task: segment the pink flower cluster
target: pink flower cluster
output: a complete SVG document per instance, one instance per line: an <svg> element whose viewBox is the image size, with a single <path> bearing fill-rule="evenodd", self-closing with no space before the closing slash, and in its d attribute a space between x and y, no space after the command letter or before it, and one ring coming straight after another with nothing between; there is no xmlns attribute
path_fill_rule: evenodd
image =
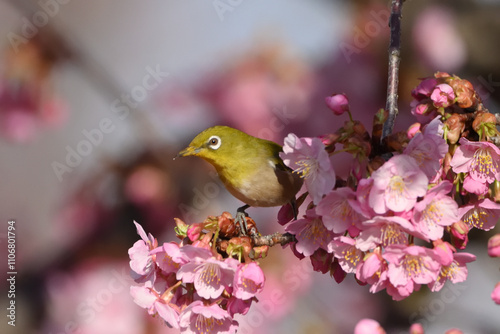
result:
<svg viewBox="0 0 500 334"><path fill-rule="evenodd" d="M443 125L438 117L423 128L423 132L416 131L405 149L388 160L368 177L357 179L357 187L331 187L335 182L335 174L326 151L318 149L318 138L298 138L292 134L288 136L281 156L286 164L305 178L305 186L312 200L303 218L286 224L285 229L296 237L297 242L291 247L299 257L309 256L316 271L329 272L340 283L348 272L354 274L359 283L371 285L370 291L374 293L385 289L394 300L402 300L425 284L433 291L439 291L448 280L453 283L464 282L467 276L466 263L476 260L474 255L456 250L466 248L468 231L473 228L488 230L494 227L500 215L500 205L485 197L471 197L468 203L459 207L455 199L457 191L453 184L458 173L465 173L464 189L468 191L467 182L487 188L494 180L498 180L498 148L487 142L472 143L463 138L451 161L451 170L443 168L443 162L449 146L443 138ZM443 106L450 95L431 93ZM453 244L448 243L446 233ZM442 86L436 89L447 90Z"/></svg>
<svg viewBox="0 0 500 334"><path fill-rule="evenodd" d="M454 110L460 108L469 108L475 106L479 102L471 83L469 81L455 77L443 72L438 72L432 77L423 79L419 85L411 91L414 99L411 104L411 108L412 114L416 117L418 121L424 124L429 122L438 115L443 115L448 110Z"/></svg>
<svg viewBox="0 0 500 334"><path fill-rule="evenodd" d="M265 276L256 261L247 261L243 263L229 256L224 258L207 241L213 234L199 241L200 232L192 241L188 238L180 243L170 242L159 245L157 241L151 234L147 235L141 226L135 222L140 239L129 250L131 273L134 279L139 285L130 287L131 294L136 304L145 309L150 315L160 317L171 327L179 329L181 333L234 333L239 325L233 318L235 314L246 314L255 299L255 295L264 288ZM193 236L193 231L199 226L192 226L188 235Z"/></svg>
<svg viewBox="0 0 500 334"><path fill-rule="evenodd" d="M359 321L356 326L354 330L354 334L386 334L386 332L383 328L376 320L366 318ZM417 323L411 325L409 329L409 334L425 334L424 328L421 324ZM464 334L461 330L454 328L447 331L443 334Z"/></svg>
<svg viewBox="0 0 500 334"><path fill-rule="evenodd" d="M371 137L360 122L353 121L346 94L337 94L326 98L326 103L336 115L348 114L349 120L337 132L316 138L300 138L293 134L286 136L280 156L286 165L304 178L305 193L296 201L299 205L310 199L302 218L292 221L293 214L291 205L282 206L277 220L289 234L281 235L298 258L309 257L315 271L329 274L339 283L351 273L361 285L369 285L372 293L384 290L395 300L402 300L425 285L432 291L440 291L446 282L456 283L465 281L468 274L467 263L475 260L475 255L462 251L467 247L469 231L473 229L492 230L500 218L500 151L490 138L498 135L496 118L485 109L469 81L438 72L433 78L424 79L413 92L413 112L421 122L413 125L407 132L393 134L385 138L382 146L377 131L385 120L384 110L379 111L374 119L374 133ZM200 223L189 226L178 219L176 233L183 241L160 244L136 223L140 238L129 251L132 274L138 285L131 287L131 294L137 304L183 333L234 333L238 327L235 314L246 314L265 284L264 274L255 259L263 258L271 245L283 242L263 243L252 219L246 218L251 237L240 235L240 227L228 212ZM332 166L337 144L344 145L341 151L353 154L353 166L345 179L338 178ZM354 333L384 333L383 328L375 321L367 319L358 324ZM488 249L491 256L500 257L500 234L490 238ZM500 281L490 296L500 305ZM423 333L423 327L417 324L411 327L411 333ZM393 154L388 160L381 157L387 150ZM449 334L461 332L450 329Z"/></svg>

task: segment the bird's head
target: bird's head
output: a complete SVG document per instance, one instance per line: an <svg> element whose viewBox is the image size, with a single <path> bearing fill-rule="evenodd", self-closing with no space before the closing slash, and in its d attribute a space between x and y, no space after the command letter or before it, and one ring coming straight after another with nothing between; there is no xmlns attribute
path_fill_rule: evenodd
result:
<svg viewBox="0 0 500 334"><path fill-rule="evenodd" d="M202 158L216 166L223 164L225 160L233 159L240 150L241 144L249 136L241 131L225 126L215 126L205 130L197 135L186 148L178 153L177 157L192 156L197 156Z"/></svg>

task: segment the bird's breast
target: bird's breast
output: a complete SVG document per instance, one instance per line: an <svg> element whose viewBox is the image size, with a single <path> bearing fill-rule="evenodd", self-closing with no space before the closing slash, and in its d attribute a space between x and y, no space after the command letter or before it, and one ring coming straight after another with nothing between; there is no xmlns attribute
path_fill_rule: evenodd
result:
<svg viewBox="0 0 500 334"><path fill-rule="evenodd" d="M261 207L279 206L288 203L295 198L296 193L300 190L302 183L301 177L289 170L283 170L276 167L270 160L269 164L260 168L255 168L255 165L249 170L244 173L237 173L226 170L224 171L219 171L219 175L225 186L232 195L250 206Z"/></svg>

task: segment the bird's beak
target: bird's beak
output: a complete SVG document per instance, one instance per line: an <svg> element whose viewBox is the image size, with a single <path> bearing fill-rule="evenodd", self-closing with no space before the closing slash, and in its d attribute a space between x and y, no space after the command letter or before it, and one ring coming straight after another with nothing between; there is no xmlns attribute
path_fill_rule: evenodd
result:
<svg viewBox="0 0 500 334"><path fill-rule="evenodd" d="M179 157L190 156L195 155L199 153L200 149L192 146L188 146L183 150L178 153L174 159Z"/></svg>

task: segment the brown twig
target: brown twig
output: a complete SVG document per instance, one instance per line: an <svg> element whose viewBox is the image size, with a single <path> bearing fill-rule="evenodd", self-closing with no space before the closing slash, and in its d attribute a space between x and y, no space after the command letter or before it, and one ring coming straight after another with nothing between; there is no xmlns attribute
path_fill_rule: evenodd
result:
<svg viewBox="0 0 500 334"><path fill-rule="evenodd" d="M289 233L285 233L283 234L279 233L275 233L271 235L261 236L252 236L252 239L255 246L269 246L271 247L277 244L283 245L282 246L292 242L296 242L296 240L295 236Z"/></svg>
<svg viewBox="0 0 500 334"><path fill-rule="evenodd" d="M388 83L387 94L386 109L388 112L388 116L387 120L384 124L382 136L382 140L392 133L394 125L395 119L398 113L398 94L399 72L400 59L401 39L401 23L402 5L404 0L392 0L391 9L391 14L389 23L390 29L389 61L388 70Z"/></svg>

